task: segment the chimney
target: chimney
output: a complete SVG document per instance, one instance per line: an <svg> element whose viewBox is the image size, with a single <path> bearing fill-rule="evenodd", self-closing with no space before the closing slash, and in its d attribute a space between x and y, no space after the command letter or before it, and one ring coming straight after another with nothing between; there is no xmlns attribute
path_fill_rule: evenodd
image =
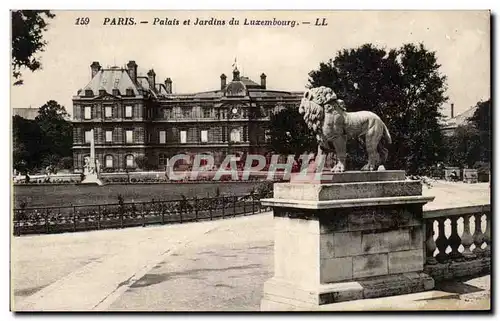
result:
<svg viewBox="0 0 500 321"><path fill-rule="evenodd" d="M454 116L454 103L451 103L451 118L455 117Z"/></svg>
<svg viewBox="0 0 500 321"><path fill-rule="evenodd" d="M127 67L127 71L134 84L137 83L137 65L135 61L132 60L128 62Z"/></svg>
<svg viewBox="0 0 500 321"><path fill-rule="evenodd" d="M150 88L154 90L155 88L155 77L156 75L153 69L152 69L147 72L148 80Z"/></svg>
<svg viewBox="0 0 500 321"><path fill-rule="evenodd" d="M168 77L165 81L166 92L169 94L172 94L172 80L169 78Z"/></svg>
<svg viewBox="0 0 500 321"><path fill-rule="evenodd" d="M221 90L223 90L226 86L226 80L227 78L225 74L221 74L220 78L221 80Z"/></svg>
<svg viewBox="0 0 500 321"><path fill-rule="evenodd" d="M262 89L266 89L266 79L267 77L263 72L260 77L261 79L261 85Z"/></svg>
<svg viewBox="0 0 500 321"><path fill-rule="evenodd" d="M240 74L239 70L235 67L235 69L233 71L233 81L239 81L240 79Z"/></svg>
<svg viewBox="0 0 500 321"><path fill-rule="evenodd" d="M91 79L93 79L97 73L98 73L101 68L101 67L99 63L100 62L95 61L90 65L91 71Z"/></svg>

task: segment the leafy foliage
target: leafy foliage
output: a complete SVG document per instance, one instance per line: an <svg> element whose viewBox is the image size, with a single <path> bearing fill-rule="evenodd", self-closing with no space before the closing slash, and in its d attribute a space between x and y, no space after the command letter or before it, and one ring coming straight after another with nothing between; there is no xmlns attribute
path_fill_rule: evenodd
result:
<svg viewBox="0 0 500 321"><path fill-rule="evenodd" d="M473 126L477 129L479 137L480 145L479 157L478 161L487 162L491 162L491 155L492 151L491 146L491 134L492 130L491 123L491 98L486 101L481 101L476 104L477 108L473 116L469 120Z"/></svg>
<svg viewBox="0 0 500 321"><path fill-rule="evenodd" d="M478 158L480 147L479 131L471 124L465 124L457 127L452 135L447 139L448 153L448 164L452 166L461 167L472 167Z"/></svg>
<svg viewBox="0 0 500 321"><path fill-rule="evenodd" d="M411 174L417 174L427 167L443 159L445 154L443 138L439 125L440 114L438 109L449 99L445 96L446 84L446 77L440 73L435 53L427 50L423 44L406 44L399 48L389 50L378 48L371 44L365 44L357 48L338 51L334 59L320 63L318 70L310 71L309 78L310 87L325 86L332 88L346 104L349 112L367 110L378 114L388 127L393 142L389 147L389 158L385 168L404 169ZM348 156L347 160L349 168L359 168L366 160L365 152L358 142L350 140L347 146Z"/></svg>
<svg viewBox="0 0 500 321"><path fill-rule="evenodd" d="M23 83L20 70L24 67L32 71L40 69L42 65L39 59L36 55L39 52L43 52L47 43L43 38L43 32L47 30L48 20L56 16L48 10L16 10L12 12L12 58L13 76L16 80L15 85L19 85Z"/></svg>
<svg viewBox="0 0 500 321"><path fill-rule="evenodd" d="M135 161L139 169L147 169L148 167L148 158L145 156L140 155L136 157Z"/></svg>
<svg viewBox="0 0 500 321"><path fill-rule="evenodd" d="M277 113L270 116L270 133L269 131L271 149L276 153L284 155L295 155L296 161L301 154L309 152L315 152L317 147L316 139L314 134L307 126L301 114L299 114L298 109L285 108Z"/></svg>
<svg viewBox="0 0 500 321"><path fill-rule="evenodd" d="M41 169L51 165L55 165L59 164L62 158L66 158L63 168L67 168L69 164L73 165L71 160L72 154L73 131L71 122L64 119L67 115L65 108L52 100L45 104L39 109L39 113L35 120L28 120L18 116L13 116L13 159L14 167L20 171Z"/></svg>
<svg viewBox="0 0 500 321"><path fill-rule="evenodd" d="M453 166L476 168L481 168L481 172L487 173L489 170L489 164L491 161L491 100L489 99L486 101L481 101L476 104L477 109L468 122L457 127L451 136L447 138L448 156L447 163Z"/></svg>

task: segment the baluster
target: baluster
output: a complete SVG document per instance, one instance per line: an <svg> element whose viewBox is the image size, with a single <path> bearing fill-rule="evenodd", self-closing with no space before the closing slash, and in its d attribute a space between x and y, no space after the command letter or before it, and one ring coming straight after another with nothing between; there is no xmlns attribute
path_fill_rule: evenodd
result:
<svg viewBox="0 0 500 321"><path fill-rule="evenodd" d="M46 233L49 234L50 232L49 216L49 209L46 209L45 221L46 229Z"/></svg>
<svg viewBox="0 0 500 321"><path fill-rule="evenodd" d="M448 245L448 240L445 235L445 224L446 218L439 218L437 219L438 225L438 236L435 242L439 252L436 256L436 260L440 263L441 263L445 262L448 258L448 254L445 252Z"/></svg>
<svg viewBox="0 0 500 321"><path fill-rule="evenodd" d="M473 238L471 233L470 232L470 219L472 215L468 214L469 215L464 215L464 228L463 233L461 238L462 240L462 244L464 248L464 250L462 254L465 259L470 259L475 258L475 254L470 250L470 248L473 243Z"/></svg>
<svg viewBox="0 0 500 321"><path fill-rule="evenodd" d="M223 195L221 199L222 203L222 218L225 218L225 198Z"/></svg>
<svg viewBox="0 0 500 321"><path fill-rule="evenodd" d="M164 203L162 203L160 204L160 208L162 219L162 224L165 224L165 214L164 207Z"/></svg>
<svg viewBox="0 0 500 321"><path fill-rule="evenodd" d="M433 219L430 219L425 221L426 227L426 236L427 238L425 243L426 245L426 264L432 265L437 264L437 261L434 257L434 253L436 249L436 244L434 240L434 229L433 225L434 221Z"/></svg>
<svg viewBox="0 0 500 321"><path fill-rule="evenodd" d="M255 212L255 198L253 190L252 190L251 194L252 206L252 214L256 213Z"/></svg>
<svg viewBox="0 0 500 321"><path fill-rule="evenodd" d="M475 231L473 237L475 248L473 252L478 256L479 256L483 255L484 251L484 250L480 248L484 241L484 235L481 229L481 219L483 214L481 213L477 213L474 215L475 219Z"/></svg>
<svg viewBox="0 0 500 321"><path fill-rule="evenodd" d="M235 194L233 197L233 217L237 216L236 215L236 209L237 197Z"/></svg>
<svg viewBox="0 0 500 321"><path fill-rule="evenodd" d="M197 197L195 195L194 199L195 215L195 221L196 221L200 220L198 218L199 212L198 214L199 208L199 202Z"/></svg>
<svg viewBox="0 0 500 321"><path fill-rule="evenodd" d="M146 211L146 204L144 201L142 204L142 227L145 227L146 225L146 221L145 217Z"/></svg>
<svg viewBox="0 0 500 321"><path fill-rule="evenodd" d="M459 260L463 258L462 254L458 250L461 244L461 239L458 233L457 227L460 216L452 216L450 217L451 223L451 234L448 240L452 251L449 254L449 258L453 260Z"/></svg>
<svg viewBox="0 0 500 321"><path fill-rule="evenodd" d="M491 226L491 217L489 214L491 213L487 212L489 213L486 213L486 229L484 235L484 242L486 243L485 254L487 256L491 256Z"/></svg>
<svg viewBox="0 0 500 321"><path fill-rule="evenodd" d="M74 205L73 208L73 231L76 231L76 209Z"/></svg>

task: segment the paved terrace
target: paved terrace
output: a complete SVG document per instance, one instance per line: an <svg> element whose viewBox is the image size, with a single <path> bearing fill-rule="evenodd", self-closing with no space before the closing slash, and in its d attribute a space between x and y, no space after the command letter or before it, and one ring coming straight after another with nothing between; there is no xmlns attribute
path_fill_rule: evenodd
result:
<svg viewBox="0 0 500 321"><path fill-rule="evenodd" d="M95 311L240 311L259 310L263 284L273 274L273 234L272 213L216 221L164 226L158 226L64 234L16 237L12 239L12 309L16 311L50 310ZM464 282L442 283L429 297L440 295L441 299L431 299L418 293L399 297L395 300L377 299L339 303L336 310L424 309L490 309L490 276L485 276ZM471 184L438 182L430 189L424 186L424 195L433 195L437 197L433 203L426 205L427 209L465 206L490 203L489 183ZM442 299L443 291L448 294Z"/></svg>

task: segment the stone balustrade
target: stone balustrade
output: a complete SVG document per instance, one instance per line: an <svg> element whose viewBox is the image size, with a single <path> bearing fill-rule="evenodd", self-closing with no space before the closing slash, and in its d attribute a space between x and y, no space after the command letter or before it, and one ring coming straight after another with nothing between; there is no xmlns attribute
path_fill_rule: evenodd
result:
<svg viewBox="0 0 500 321"><path fill-rule="evenodd" d="M425 245L426 257L424 272L433 277L436 281L455 278L469 277L490 273L491 255L491 210L490 205L443 209L424 212L426 239Z"/></svg>

